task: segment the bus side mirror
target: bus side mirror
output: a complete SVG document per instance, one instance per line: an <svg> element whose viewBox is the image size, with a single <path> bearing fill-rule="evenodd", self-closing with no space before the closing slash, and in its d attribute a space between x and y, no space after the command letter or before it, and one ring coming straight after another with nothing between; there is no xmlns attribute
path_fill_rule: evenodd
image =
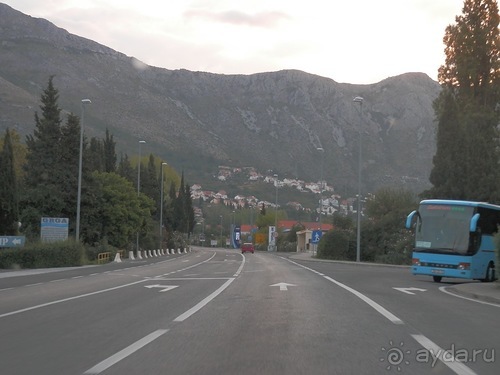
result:
<svg viewBox="0 0 500 375"><path fill-rule="evenodd" d="M470 223L470 227L469 231L472 233L476 232L477 228L477 223L480 217L480 215L481 214L477 213L476 214L475 213L471 219Z"/></svg>
<svg viewBox="0 0 500 375"><path fill-rule="evenodd" d="M418 212L415 210L411 212L407 217L405 225L406 229L411 229L411 227L413 219Z"/></svg>

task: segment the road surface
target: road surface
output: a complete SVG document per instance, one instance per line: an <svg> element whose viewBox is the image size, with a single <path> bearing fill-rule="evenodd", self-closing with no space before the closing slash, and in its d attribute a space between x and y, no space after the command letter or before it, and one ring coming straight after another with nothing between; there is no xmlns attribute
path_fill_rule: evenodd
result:
<svg viewBox="0 0 500 375"><path fill-rule="evenodd" d="M300 261L281 253L242 254L235 250L203 248L196 248L190 253L156 258L12 277L0 277L0 363L2 375L63 374L101 374L106 375L163 374L500 374L500 306L470 301L445 293L439 288L448 285L433 283L431 279L411 276L408 268Z"/></svg>

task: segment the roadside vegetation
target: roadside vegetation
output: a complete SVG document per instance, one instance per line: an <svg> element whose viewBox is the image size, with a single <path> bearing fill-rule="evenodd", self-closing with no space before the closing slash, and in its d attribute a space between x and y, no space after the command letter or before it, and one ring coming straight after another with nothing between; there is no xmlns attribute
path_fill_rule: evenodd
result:
<svg viewBox="0 0 500 375"><path fill-rule="evenodd" d="M189 186L178 173L153 154L131 158L126 153L117 158L113 136L107 131L104 139L84 137L82 151L81 214L79 242L71 241L48 243L40 242L41 217L69 218L69 239L75 239L76 226L80 139L80 119L70 112L64 123L58 103L59 94L51 76L41 98L40 113L35 112L35 131L27 136L24 145L16 132L8 129L1 140L0 165L1 182L0 187L0 235L16 236L23 235L27 238L24 248L0 249L0 268L11 267L38 267L78 265L94 261L97 253L135 250L138 236L141 249L185 247L195 224ZM160 236L160 216L162 216L162 232ZM164 200L160 199L162 186Z"/></svg>

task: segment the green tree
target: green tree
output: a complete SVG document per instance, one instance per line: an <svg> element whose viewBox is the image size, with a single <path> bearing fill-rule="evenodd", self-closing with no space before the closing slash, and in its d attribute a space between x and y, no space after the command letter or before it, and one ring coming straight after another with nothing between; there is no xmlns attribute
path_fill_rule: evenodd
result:
<svg viewBox="0 0 500 375"><path fill-rule="evenodd" d="M90 138L89 151L88 166L91 171L95 171L104 172L104 149L102 140L94 137Z"/></svg>
<svg viewBox="0 0 500 375"><path fill-rule="evenodd" d="M393 263L400 264L409 263L411 259L411 245L412 237L404 227L404 222L406 217L414 208L416 204L414 194L408 190L386 187L377 191L373 198L368 200L366 206L368 219L364 225L362 239L362 259L366 261L375 261L385 263Z"/></svg>
<svg viewBox="0 0 500 375"><path fill-rule="evenodd" d="M117 155L116 154L116 142L115 142L112 134L110 134L108 129L106 129L106 134L105 138L103 142L103 151L104 171L109 173L116 172Z"/></svg>
<svg viewBox="0 0 500 375"><path fill-rule="evenodd" d="M121 155L119 164L118 165L117 171L119 175L125 178L132 183L136 182L136 173L134 169L131 164L127 154L126 153Z"/></svg>
<svg viewBox="0 0 500 375"><path fill-rule="evenodd" d="M438 77L443 89L433 105L438 122L437 139L437 152L433 159L433 168L429 179L433 187L421 195L428 197L480 200L499 202L499 195L497 187L500 181L498 146L498 111L496 107L500 97L500 45L498 4L493 0L464 0L463 15L456 17L456 24L447 27L444 38L446 59L444 65L440 67Z"/></svg>
<svg viewBox="0 0 500 375"><path fill-rule="evenodd" d="M7 128L5 135L2 150L0 153L0 234L5 235L16 235L19 229L17 224L19 219L18 200L18 188L14 163L14 154L10 131Z"/></svg>
<svg viewBox="0 0 500 375"><path fill-rule="evenodd" d="M137 191L130 181L114 173L96 172L92 173L95 181L97 211L93 212L89 221L94 223L90 234L91 240L96 241L106 237L109 244L122 249L134 242L138 228L144 229L147 225L147 218L150 217L154 207L154 203L150 198L143 194L137 195ZM143 232L140 234L144 235L147 234Z"/></svg>
<svg viewBox="0 0 500 375"><path fill-rule="evenodd" d="M23 230L28 237L36 237L39 233L40 220L42 216L60 216L65 207L64 197L60 194L60 182L63 177L63 171L65 167L61 163L62 137L60 111L57 102L59 96L58 91L53 84L53 77L50 77L47 87L41 96L41 103L42 118L35 112L35 128L33 134L26 137L27 152L25 168L25 189L20 201L21 219Z"/></svg>
<svg viewBox="0 0 500 375"><path fill-rule="evenodd" d="M472 100L487 107L495 106L498 101L500 78L500 41L498 28L500 19L497 0L465 0L461 15L456 17L456 23L447 27L443 41L445 45L445 64L439 68L438 79L442 85L453 88L461 105L468 105Z"/></svg>
<svg viewBox="0 0 500 375"><path fill-rule="evenodd" d="M150 153L148 160L147 169L146 167L144 171L141 167L141 191L155 201L155 202L159 202L160 198L160 180L157 174L157 169L154 155Z"/></svg>

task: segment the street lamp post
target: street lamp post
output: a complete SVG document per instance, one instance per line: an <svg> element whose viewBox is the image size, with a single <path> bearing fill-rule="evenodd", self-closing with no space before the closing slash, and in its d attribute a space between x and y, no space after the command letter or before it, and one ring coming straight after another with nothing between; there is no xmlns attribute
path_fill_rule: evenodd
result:
<svg viewBox="0 0 500 375"><path fill-rule="evenodd" d="M143 140L139 140L139 152L138 169L137 188L137 194L139 198L140 190L140 180L141 160L141 145L146 143L147 142ZM137 232L136 243L136 251L138 257L139 255L139 228Z"/></svg>
<svg viewBox="0 0 500 375"><path fill-rule="evenodd" d="M357 206L357 233L356 256L356 262L360 262L360 251L361 229L361 178L362 156L362 133L361 129L362 117L362 107L364 99L358 96L353 99L353 103L359 103L359 115L360 117L358 131L359 129L358 152L358 183Z"/></svg>
<svg viewBox="0 0 500 375"><path fill-rule="evenodd" d="M84 121L84 110L86 104L91 104L91 99L81 99L81 117L80 134L79 157L79 170L78 177L77 200L77 205L76 228L75 239L77 243L79 241L80 227L80 219L81 197L82 173L83 148Z"/></svg>
<svg viewBox="0 0 500 375"><path fill-rule="evenodd" d="M278 175L276 174L274 174L275 180L276 193L275 202L275 222L274 241L274 251L277 251L277 245L276 240L277 242L277 236L276 238L278 228L277 227L277 219L278 199Z"/></svg>
<svg viewBox="0 0 500 375"><path fill-rule="evenodd" d="M229 234L230 232L230 246L234 246L234 237L235 219L235 210L233 210L232 213L232 217L230 229Z"/></svg>
<svg viewBox="0 0 500 375"><path fill-rule="evenodd" d="M322 147L318 147L317 150L318 151L322 154L321 166L320 173L320 190L319 211L319 230L321 231L321 235L323 234L322 221L322 217L323 201L322 197L323 189L323 175L324 155L324 150ZM314 250L316 253L317 244L314 244Z"/></svg>
<svg viewBox="0 0 500 375"><path fill-rule="evenodd" d="M222 215L220 215L220 235L221 243L221 247L223 247L222 229L223 228L222 225Z"/></svg>
<svg viewBox="0 0 500 375"><path fill-rule="evenodd" d="M319 229L322 230L322 213L323 203L322 199L323 187L323 174L324 154L324 150L322 147L318 147L317 149L322 155L321 167L320 172L320 195L319 214Z"/></svg>
<svg viewBox="0 0 500 375"><path fill-rule="evenodd" d="M162 249L163 237L163 210L164 202L163 198L164 190L164 181L163 172L164 168L163 167L169 163L163 162L162 162L160 168L161 166L161 181L160 202L160 206L161 204L160 211L160 222L159 226L160 244L160 249Z"/></svg>

